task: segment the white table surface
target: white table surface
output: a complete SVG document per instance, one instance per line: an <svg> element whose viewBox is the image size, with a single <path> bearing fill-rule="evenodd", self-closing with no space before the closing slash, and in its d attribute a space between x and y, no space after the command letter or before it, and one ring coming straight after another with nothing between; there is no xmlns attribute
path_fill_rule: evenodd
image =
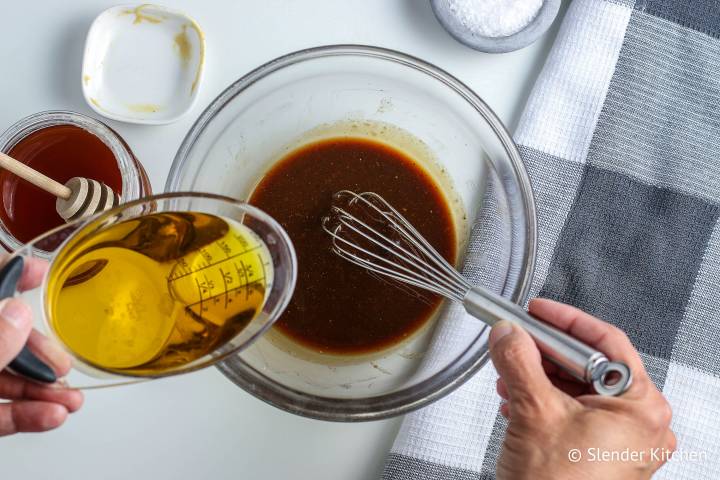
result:
<svg viewBox="0 0 720 480"><path fill-rule="evenodd" d="M0 479L101 479L105 480L152 479L377 479L401 419L361 424L337 424L310 420L284 413L251 397L212 368L188 376L122 388L88 392L83 410L73 415L61 429L49 433L17 435L0 439ZM207 36L206 74L194 109L175 123L165 126L140 126L105 120L126 139L149 173L154 191L161 192L176 149L196 116L223 88L253 68L277 56L306 47L337 43L371 44L400 50L427 60L457 76L482 96L512 130L556 33L558 22L539 42L523 50L503 55L481 54L456 43L436 22L426 0L194 0L166 0L164 4L182 9L197 20ZM95 15L117 2L110 0L37 0L3 2L0 42L0 100L0 130L32 112L51 109L68 109L96 116L84 102L81 92L80 71L85 36Z"/></svg>

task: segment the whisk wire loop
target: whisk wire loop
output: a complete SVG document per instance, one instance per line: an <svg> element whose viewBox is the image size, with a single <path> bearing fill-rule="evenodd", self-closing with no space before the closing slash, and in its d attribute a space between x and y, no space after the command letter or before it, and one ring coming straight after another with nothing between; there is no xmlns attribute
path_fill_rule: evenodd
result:
<svg viewBox="0 0 720 480"><path fill-rule="evenodd" d="M363 209L356 214L338 206L332 207L331 216L323 222L323 229L333 237L333 249L335 253L352 262L367 269L409 284L461 301L469 288L467 281L454 270L400 214L379 196L373 193L356 194L348 191L340 191L335 197L349 196L348 209L361 202ZM375 221L388 228L393 239L368 223ZM389 254L390 258L373 251L374 247L379 247L380 253ZM379 214L382 218L373 218L372 214ZM383 208L378 207L374 202L378 202ZM399 235L396 240L392 232Z"/></svg>
<svg viewBox="0 0 720 480"><path fill-rule="evenodd" d="M376 245L386 252L395 257L394 261L386 258L357 244L352 242L337 234L336 239L366 255L384 264L398 269L420 280L425 280L435 274L441 274L437 270L425 264L424 259L414 254L382 233L358 220L343 209L337 208L335 213L338 214L337 220L341 225L346 227L366 240ZM458 285L442 276L436 279L444 287L451 289L458 289ZM347 249L343 249L344 253L351 254ZM361 225L361 229L355 225L356 223ZM366 258L364 264L369 263Z"/></svg>
<svg viewBox="0 0 720 480"><path fill-rule="evenodd" d="M339 247L333 247L333 252L353 263L368 270L400 281L412 286L427 290L445 297L458 301L462 301L462 297L458 295L455 290L450 290L438 285L433 285L415 278L380 265L374 264L357 257L350 252Z"/></svg>
<svg viewBox="0 0 720 480"><path fill-rule="evenodd" d="M392 267L387 267L378 263L374 263L337 244L333 245L333 252L353 263L366 269L412 285L421 288L461 301L462 297L457 294L457 289L443 285L434 285L427 282L424 277L418 275L413 271L396 264L371 252L366 249L350 243L341 237L337 237L338 241L351 245L353 249L358 250L367 255L373 257L382 262L386 262L392 265ZM331 235L335 234L326 229ZM399 268L404 271L398 271Z"/></svg>
<svg viewBox="0 0 720 480"><path fill-rule="evenodd" d="M367 192L358 196L360 200L365 202L381 214L388 220L393 222L401 232L405 234L410 238L421 248L427 258L462 283L469 285L463 277L443 259L422 235L418 232L416 228L405 219L405 217L379 195L373 192ZM381 210L367 199L373 199L389 211L391 215Z"/></svg>

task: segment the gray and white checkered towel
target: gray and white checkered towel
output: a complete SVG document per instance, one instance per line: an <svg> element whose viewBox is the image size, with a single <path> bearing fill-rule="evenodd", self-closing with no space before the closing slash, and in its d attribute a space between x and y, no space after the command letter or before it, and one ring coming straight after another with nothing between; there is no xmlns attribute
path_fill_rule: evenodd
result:
<svg viewBox="0 0 720 480"><path fill-rule="evenodd" d="M554 47L529 100L515 137L533 184L538 212L539 246L536 273L530 293L573 304L624 329L640 352L651 376L673 407L673 426L680 452L697 452L698 462L678 456L657 472L656 479L720 479L720 203L720 0L573 0ZM452 395L406 418L382 474L384 480L420 479L492 479L506 424L497 413L496 374L490 365Z"/></svg>

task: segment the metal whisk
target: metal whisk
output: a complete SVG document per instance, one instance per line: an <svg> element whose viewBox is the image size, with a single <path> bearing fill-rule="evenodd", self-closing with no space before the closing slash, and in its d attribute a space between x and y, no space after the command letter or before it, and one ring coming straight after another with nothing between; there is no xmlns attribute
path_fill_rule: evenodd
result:
<svg viewBox="0 0 720 480"><path fill-rule="evenodd" d="M525 328L535 341L544 357L558 365L580 380L591 384L598 394L611 396L620 395L630 386L632 374L625 363L609 361L605 355L561 331L532 317L519 306L481 287L472 285L436 251L410 223L378 194L369 192L359 194L345 190L334 194L335 201L330 213L323 221L323 229L333 237L333 252L345 259L368 270L400 282L432 292L462 304L470 314L491 326L504 318Z"/></svg>

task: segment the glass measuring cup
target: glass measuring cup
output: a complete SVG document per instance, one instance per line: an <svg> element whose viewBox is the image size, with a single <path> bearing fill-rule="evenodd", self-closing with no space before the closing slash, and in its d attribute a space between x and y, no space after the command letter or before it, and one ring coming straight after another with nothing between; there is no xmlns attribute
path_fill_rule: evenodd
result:
<svg viewBox="0 0 720 480"><path fill-rule="evenodd" d="M37 258L51 261L40 288L21 294L33 308L36 327L72 356L74 369L66 383L75 388L96 388L182 374L212 365L243 349L270 328L288 303L294 289L297 268L294 251L288 237L277 222L259 209L227 197L202 193L173 193L148 197L86 219L69 223L50 231L14 252L12 257Z"/></svg>

